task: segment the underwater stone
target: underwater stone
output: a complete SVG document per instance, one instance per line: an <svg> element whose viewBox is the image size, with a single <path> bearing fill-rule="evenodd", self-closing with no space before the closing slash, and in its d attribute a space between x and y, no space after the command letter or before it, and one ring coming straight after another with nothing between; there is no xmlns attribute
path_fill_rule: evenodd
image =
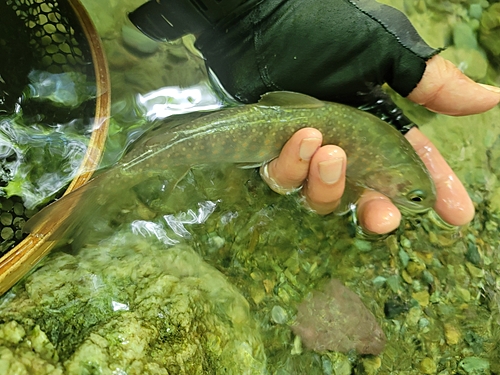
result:
<svg viewBox="0 0 500 375"><path fill-rule="evenodd" d="M481 374L485 371L489 370L490 366L489 360L477 357L468 357L463 359L460 363L460 367L468 374Z"/></svg>
<svg viewBox="0 0 500 375"><path fill-rule="evenodd" d="M420 262L410 261L407 266L406 269L408 273L411 277L416 277L420 275L426 268L425 264Z"/></svg>
<svg viewBox="0 0 500 375"><path fill-rule="evenodd" d="M306 348L316 351L336 351L346 353L353 349L362 354L370 354L377 355L381 353L384 348L386 341L385 335L372 313L364 305L359 296L343 285L339 280L333 279L320 290L315 291L299 305L296 321L291 328L296 335L300 336Z"/></svg>
<svg viewBox="0 0 500 375"><path fill-rule="evenodd" d="M272 308L271 313L271 317L274 322L278 324L285 324L288 318L288 315L285 309L284 309L280 306L276 305Z"/></svg>
<svg viewBox="0 0 500 375"><path fill-rule="evenodd" d="M373 375L377 374L377 373L380 368L382 363L381 358L377 356L378 357L367 357L362 359L362 363L364 372L368 375Z"/></svg>
<svg viewBox="0 0 500 375"><path fill-rule="evenodd" d="M457 48L472 49L477 49L478 45L476 37L471 27L466 23L460 22L462 23L457 23L453 29L453 38L454 44Z"/></svg>
<svg viewBox="0 0 500 375"><path fill-rule="evenodd" d="M392 319L401 314L404 313L408 312L409 308L409 304L407 302L403 301L401 297L397 295L390 299L385 302L384 307L384 312L387 319Z"/></svg>
<svg viewBox="0 0 500 375"><path fill-rule="evenodd" d="M480 20L482 15L483 10L481 5L479 4L471 4L469 8L469 16L472 18Z"/></svg>
<svg viewBox="0 0 500 375"><path fill-rule="evenodd" d="M484 277L484 270L476 267L470 263L468 262L466 262L466 266L471 276L476 278L480 278Z"/></svg>
<svg viewBox="0 0 500 375"><path fill-rule="evenodd" d="M328 356L331 362L330 369L327 368L324 358L323 361L323 366L325 373L329 373L333 374L338 375L348 375L352 374L352 366L350 361L348 357L337 353L334 353ZM328 370L331 370L331 372L328 372Z"/></svg>
<svg viewBox="0 0 500 375"><path fill-rule="evenodd" d="M359 251L364 252L368 252L372 250L372 243L369 241L357 239L354 239L353 244Z"/></svg>
<svg viewBox="0 0 500 375"><path fill-rule="evenodd" d="M466 259L473 264L477 266L480 266L482 261L481 256L475 243L471 241L469 241L467 245Z"/></svg>
<svg viewBox="0 0 500 375"><path fill-rule="evenodd" d="M453 325L449 323L445 323L444 326L444 332L446 341L448 345L455 345L459 343L461 338L461 334L458 328Z"/></svg>
<svg viewBox="0 0 500 375"><path fill-rule="evenodd" d="M435 361L431 358L426 357L428 358L425 358L420 362L419 367L420 371L424 374L435 374L437 370L437 367Z"/></svg>
<svg viewBox="0 0 500 375"><path fill-rule="evenodd" d="M427 290L423 290L423 291L412 293L412 297L418 302L420 306L425 307L429 305L430 300L430 296Z"/></svg>

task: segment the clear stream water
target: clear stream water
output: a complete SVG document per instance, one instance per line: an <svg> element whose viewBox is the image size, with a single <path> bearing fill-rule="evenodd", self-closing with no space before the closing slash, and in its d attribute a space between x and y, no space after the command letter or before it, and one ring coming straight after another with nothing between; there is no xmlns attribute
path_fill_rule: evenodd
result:
<svg viewBox="0 0 500 375"><path fill-rule="evenodd" d="M359 236L350 217L319 216L306 211L294 196L277 196L261 181L255 169L243 169L230 165L192 168L175 181L164 175L146 182L128 194L120 194L105 213L98 213L82 239L53 252L29 275L0 300L0 373L13 374L495 374L500 373L499 267L500 261L500 186L498 182L500 167L500 113L498 107L482 115L457 118L432 114L399 98L398 102L442 152L467 187L478 210L472 224L462 228L447 228L432 214L405 217L399 231L373 241ZM123 14L141 1L84 1L102 36L111 71L113 102L110 136L103 165L110 165L143 130L148 119L195 110L216 108L225 102L208 84L202 59L195 54L190 37L168 46L147 41L125 24ZM407 12L419 31L434 47L449 46L445 55L472 77L486 83L500 85L494 57L485 54L485 48L494 53L497 41L490 43L480 21L493 2L394 1L394 5ZM301 338L296 327L311 328L299 318L305 300L314 313L307 318L316 329L311 339ZM374 353L358 349L373 341L380 326L387 339L383 351ZM361 299L337 296L327 285L337 279ZM353 326L358 328L347 340L354 350L344 350L340 336Z"/></svg>

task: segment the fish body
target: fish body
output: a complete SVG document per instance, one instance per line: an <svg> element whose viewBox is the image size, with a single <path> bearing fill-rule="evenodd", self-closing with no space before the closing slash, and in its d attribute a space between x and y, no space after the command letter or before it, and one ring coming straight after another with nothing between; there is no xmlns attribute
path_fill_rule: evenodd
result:
<svg viewBox="0 0 500 375"><path fill-rule="evenodd" d="M298 130L305 127L314 127L322 132L325 144L335 144L343 148L347 155L347 177L350 183L360 187L374 189L386 195L399 207L420 213L431 208L435 200L434 185L424 165L406 139L393 127L370 114L341 104L320 101L306 95L288 92L274 92L264 95L258 103L225 109L203 115L199 114L187 121L160 126L139 140L120 162L79 189L44 209L27 223L28 230L38 230L40 223L50 217L59 217L57 210L64 212L69 209L61 207L72 195L79 197L84 192L90 192L83 199L92 200L91 189L100 190L99 194L112 196L113 189L134 186L149 177L160 174L176 166L216 163L235 163L262 164L277 157L284 144Z"/></svg>

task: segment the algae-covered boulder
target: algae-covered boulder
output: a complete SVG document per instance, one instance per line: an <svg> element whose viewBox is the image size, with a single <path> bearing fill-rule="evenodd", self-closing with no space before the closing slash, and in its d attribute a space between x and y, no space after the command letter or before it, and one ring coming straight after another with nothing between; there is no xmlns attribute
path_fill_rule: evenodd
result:
<svg viewBox="0 0 500 375"><path fill-rule="evenodd" d="M51 255L43 265L8 295L0 314L0 374L94 374L265 374L265 358L259 332L249 312L249 304L235 287L231 285L221 273L204 262L189 246L176 246L166 249L141 236L120 233L97 247L85 248L75 256L61 252Z"/></svg>

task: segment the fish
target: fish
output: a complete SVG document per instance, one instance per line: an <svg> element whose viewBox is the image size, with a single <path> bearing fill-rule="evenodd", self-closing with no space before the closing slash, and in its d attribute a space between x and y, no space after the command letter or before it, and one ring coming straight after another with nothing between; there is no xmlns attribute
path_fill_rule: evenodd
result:
<svg viewBox="0 0 500 375"><path fill-rule="evenodd" d="M355 350L360 354L366 354L379 355L383 350L387 340L385 334L372 313L364 304L358 295L345 286L337 279L332 279L320 290L314 291L298 305L296 318L291 328L294 333L301 338L306 348L319 352L326 351L336 351L347 353L351 350Z"/></svg>
<svg viewBox="0 0 500 375"><path fill-rule="evenodd" d="M100 204L112 198L118 189L131 188L148 178L159 175L177 167L216 163L239 163L261 165L277 157L287 140L298 130L305 127L315 127L323 133L323 144L335 144L343 148L347 155L346 177L350 185L360 188L374 189L390 198L397 207L416 213L424 212L433 207L435 200L435 187L425 166L405 137L390 125L368 113L346 105L322 101L300 93L278 91L264 94L258 103L230 107L207 113L197 113L158 125L138 140L119 162L95 177L81 187L42 209L25 224L25 231L44 236L49 234L44 223L57 219L77 223L80 210L84 207L89 212L97 212Z"/></svg>

